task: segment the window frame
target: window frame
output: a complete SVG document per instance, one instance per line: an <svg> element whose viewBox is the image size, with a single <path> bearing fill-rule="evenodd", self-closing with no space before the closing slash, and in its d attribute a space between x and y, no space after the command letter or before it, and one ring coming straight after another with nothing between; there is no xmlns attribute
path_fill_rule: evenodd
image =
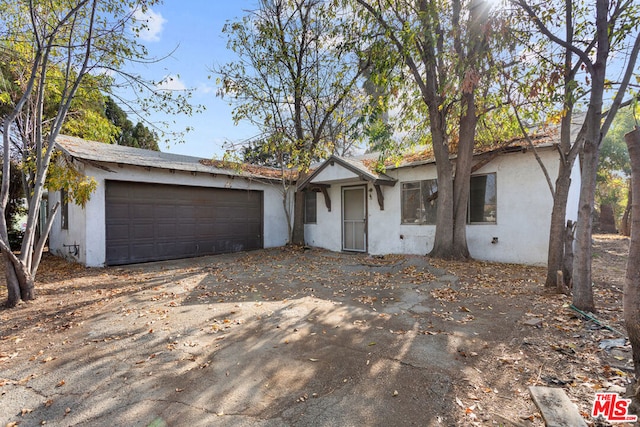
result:
<svg viewBox="0 0 640 427"><path fill-rule="evenodd" d="M497 191L498 193L497 172L489 172L487 173L477 174L470 177L469 197L467 209L467 225L496 225L498 217L498 210ZM494 221L472 221L471 209L472 203L472 187L471 180L478 177L482 177L485 176L493 176L493 183L495 195L495 210ZM483 204L483 211L486 209L487 204L486 201L486 195L485 200ZM485 218L484 211L483 213L483 218Z"/></svg>
<svg viewBox="0 0 640 427"><path fill-rule="evenodd" d="M401 218L400 225L436 225L436 218L434 214L432 222L426 220L427 216L425 214L425 220L420 220L416 222L415 220L411 221L406 220L405 211L405 195L407 191L413 191L417 190L420 198L421 198L425 187L429 186L432 187L432 185L427 183L431 182L435 182L436 193L437 191L437 178L431 178L422 180L406 181L401 183L400 193L401 199L401 210L400 214ZM405 185L409 185L411 184L419 184L418 188L405 189ZM437 211L437 199L435 199L434 209ZM432 191L430 194L433 195Z"/></svg>

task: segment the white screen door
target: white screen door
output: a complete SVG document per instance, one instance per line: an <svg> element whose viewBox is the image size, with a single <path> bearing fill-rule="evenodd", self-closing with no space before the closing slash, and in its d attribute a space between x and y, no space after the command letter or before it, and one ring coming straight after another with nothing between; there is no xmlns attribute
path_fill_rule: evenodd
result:
<svg viewBox="0 0 640 427"><path fill-rule="evenodd" d="M366 187L349 187L342 189L343 222L342 233L343 250L366 252Z"/></svg>

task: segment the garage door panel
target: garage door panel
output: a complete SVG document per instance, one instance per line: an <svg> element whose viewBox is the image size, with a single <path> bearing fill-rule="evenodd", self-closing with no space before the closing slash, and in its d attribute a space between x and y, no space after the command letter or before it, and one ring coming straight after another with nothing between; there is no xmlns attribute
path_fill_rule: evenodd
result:
<svg viewBox="0 0 640 427"><path fill-rule="evenodd" d="M107 259L115 259L124 260L129 259L129 244L118 245L114 244L107 248Z"/></svg>
<svg viewBox="0 0 640 427"><path fill-rule="evenodd" d="M179 218L196 218L197 214L194 210L194 209L193 205L185 206L180 204L175 206L175 215ZM186 201L182 201L182 203L187 203Z"/></svg>
<svg viewBox="0 0 640 427"><path fill-rule="evenodd" d="M178 258L262 248L263 194L259 191L253 191L112 181L106 181L106 198L107 264L111 265Z"/></svg>
<svg viewBox="0 0 640 427"><path fill-rule="evenodd" d="M127 224L112 224L111 229L111 238L113 241L124 240L128 240L129 236L129 225Z"/></svg>
<svg viewBox="0 0 640 427"><path fill-rule="evenodd" d="M161 242L157 244L157 249L156 247L157 252L160 257L167 257L176 252L176 246L175 242Z"/></svg>
<svg viewBox="0 0 640 427"><path fill-rule="evenodd" d="M182 238L190 240L196 240L198 234L198 228L197 224L193 223L180 223L178 226L178 232L176 233L178 238Z"/></svg>
<svg viewBox="0 0 640 427"><path fill-rule="evenodd" d="M146 203L145 204L133 205L132 207L133 212L133 216L138 219L154 219L154 205Z"/></svg>
<svg viewBox="0 0 640 427"><path fill-rule="evenodd" d="M197 245L192 242L180 242L180 241L175 243L175 247L177 252L183 255L180 257L192 257L198 255Z"/></svg>
<svg viewBox="0 0 640 427"><path fill-rule="evenodd" d="M131 228L130 235L133 239L148 239L153 240L154 236L154 225L147 223L143 223L136 221Z"/></svg>
<svg viewBox="0 0 640 427"><path fill-rule="evenodd" d="M177 231L175 223L157 223L157 235L162 237L164 239L170 239L177 238L181 235Z"/></svg>
<svg viewBox="0 0 640 427"><path fill-rule="evenodd" d="M126 217L130 214L128 212L129 206L125 204L121 204L113 203L111 208L114 216L119 217Z"/></svg>
<svg viewBox="0 0 640 427"><path fill-rule="evenodd" d="M155 251L155 246L153 242L144 243L140 242L141 243L135 243L130 246L130 250L131 250L130 254L132 261L142 261L154 255Z"/></svg>
<svg viewBox="0 0 640 427"><path fill-rule="evenodd" d="M176 216L176 205L162 204L155 207L155 217L160 220L165 219L169 219L174 220Z"/></svg>

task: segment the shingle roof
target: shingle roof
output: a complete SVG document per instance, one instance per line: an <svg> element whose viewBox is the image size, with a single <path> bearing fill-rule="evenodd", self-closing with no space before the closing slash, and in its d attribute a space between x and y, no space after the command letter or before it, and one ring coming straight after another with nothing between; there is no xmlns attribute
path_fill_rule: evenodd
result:
<svg viewBox="0 0 640 427"><path fill-rule="evenodd" d="M384 165L387 170L416 166L424 164L435 163L435 155L430 147L421 146L408 151L398 156L385 159ZM523 138L517 138L501 144L497 144L477 147L474 150L474 156L491 153L497 153L519 151L526 150L530 148L528 141ZM541 134L531 136L531 141L536 148L553 147L557 142L556 130L552 130ZM353 158L371 170L376 168L379 160L379 153L369 153L369 154ZM455 154L450 156L455 159Z"/></svg>
<svg viewBox="0 0 640 427"><path fill-rule="evenodd" d="M57 146L66 154L77 159L101 163L111 163L191 172L195 172L252 178L263 178L272 179L277 177L278 170L269 168L257 167L246 170L236 164L225 162L225 167L220 167L222 163L215 163L208 159L190 156L155 151L131 147L102 143L64 135L60 135L56 140Z"/></svg>

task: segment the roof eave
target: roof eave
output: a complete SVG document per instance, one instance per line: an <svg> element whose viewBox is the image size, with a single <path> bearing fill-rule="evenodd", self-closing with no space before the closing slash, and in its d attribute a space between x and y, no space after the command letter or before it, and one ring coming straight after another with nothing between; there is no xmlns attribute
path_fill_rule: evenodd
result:
<svg viewBox="0 0 640 427"><path fill-rule="evenodd" d="M356 175L365 181L368 181L376 185L395 186L396 180L390 177L386 177L389 179L382 179L379 177L374 175L368 171L356 167L347 161L336 155L332 155L325 160L322 164L307 177L297 186L297 190L299 191L303 190L312 183L311 182L315 177L327 167L333 163L338 163L343 167Z"/></svg>

